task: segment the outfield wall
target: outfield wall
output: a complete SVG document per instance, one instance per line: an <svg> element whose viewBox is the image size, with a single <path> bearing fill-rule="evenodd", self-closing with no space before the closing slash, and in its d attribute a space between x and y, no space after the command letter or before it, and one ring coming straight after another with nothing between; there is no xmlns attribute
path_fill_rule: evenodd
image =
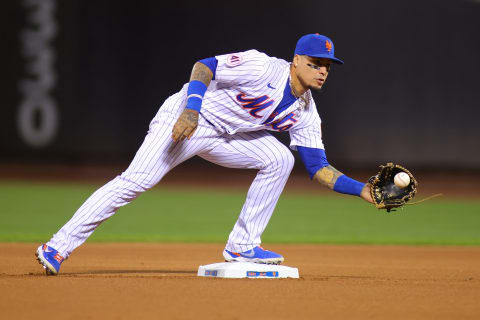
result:
<svg viewBox="0 0 480 320"><path fill-rule="evenodd" d="M422 166L480 168L479 127L480 110L479 106L480 42L478 38L480 1L457 0L388 2L377 0L341 2L313 1L298 5L267 2L253 7L244 2L204 6L165 7L158 1L87 1L31 0L2 2L0 25L2 47L0 51L1 77L0 141L1 161L81 163L130 159L143 139L151 119L164 99L178 90L188 79L195 60L219 54L254 48L285 59L291 59L296 40L304 33L318 32L333 37L337 56L346 61L344 66L334 67L323 91L315 96L323 124L324 140L330 161L344 166L370 166L391 160L415 167ZM279 137L288 144L288 134Z"/></svg>

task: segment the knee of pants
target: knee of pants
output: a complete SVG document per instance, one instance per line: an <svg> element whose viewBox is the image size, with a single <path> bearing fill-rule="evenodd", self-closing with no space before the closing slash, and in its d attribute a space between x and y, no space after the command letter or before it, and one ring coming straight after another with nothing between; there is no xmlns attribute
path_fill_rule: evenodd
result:
<svg viewBox="0 0 480 320"><path fill-rule="evenodd" d="M146 191L154 186L156 184L151 182L152 180L147 177L141 175L137 176L126 175L124 172L122 175L118 176L109 183L109 185L113 192L119 196L124 199L134 199L140 194Z"/></svg>
<svg viewBox="0 0 480 320"><path fill-rule="evenodd" d="M267 169L279 171L289 175L292 170L294 165L295 159L292 153L287 149L282 152L277 154L268 161L265 168Z"/></svg>

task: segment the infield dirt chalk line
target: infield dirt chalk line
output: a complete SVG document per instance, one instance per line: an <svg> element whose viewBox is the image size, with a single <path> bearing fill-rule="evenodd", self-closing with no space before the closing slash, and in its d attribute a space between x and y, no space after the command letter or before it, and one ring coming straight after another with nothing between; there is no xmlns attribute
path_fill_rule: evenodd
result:
<svg viewBox="0 0 480 320"><path fill-rule="evenodd" d="M247 262L225 262L221 263L216 263L202 266L199 266L197 275L204 277L227 278L266 278L270 279L287 278L299 278L299 273L297 268L285 266L263 264Z"/></svg>

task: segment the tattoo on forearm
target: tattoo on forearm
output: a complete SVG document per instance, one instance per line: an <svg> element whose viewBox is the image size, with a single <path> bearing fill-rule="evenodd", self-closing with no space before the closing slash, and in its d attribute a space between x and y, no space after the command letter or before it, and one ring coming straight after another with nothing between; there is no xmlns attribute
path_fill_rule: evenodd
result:
<svg viewBox="0 0 480 320"><path fill-rule="evenodd" d="M334 186L338 178L343 174L332 166L328 165L327 167L324 167L315 174L314 178L315 180L331 189L333 189Z"/></svg>
<svg viewBox="0 0 480 320"><path fill-rule="evenodd" d="M213 73L212 72L207 66L200 62L198 62L194 65L190 79L190 81L195 80L196 80L203 82L207 87L210 83L213 77Z"/></svg>

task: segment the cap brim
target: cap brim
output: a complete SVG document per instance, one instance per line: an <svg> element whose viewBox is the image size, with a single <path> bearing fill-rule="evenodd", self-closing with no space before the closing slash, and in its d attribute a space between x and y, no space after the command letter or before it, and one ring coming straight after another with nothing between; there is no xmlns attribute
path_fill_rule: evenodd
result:
<svg viewBox="0 0 480 320"><path fill-rule="evenodd" d="M326 55L318 54L320 55L308 55L311 57L319 58L323 58L328 59L335 63L339 64L343 64L345 63L341 60L335 57L330 56Z"/></svg>

